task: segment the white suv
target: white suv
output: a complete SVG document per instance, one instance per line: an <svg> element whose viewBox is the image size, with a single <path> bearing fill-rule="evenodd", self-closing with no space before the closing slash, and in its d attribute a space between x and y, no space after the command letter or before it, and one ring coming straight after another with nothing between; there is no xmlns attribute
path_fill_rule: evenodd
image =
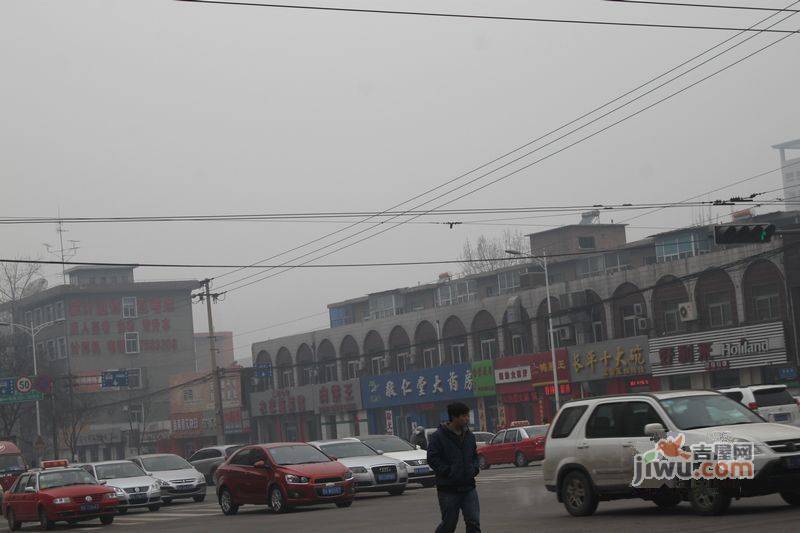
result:
<svg viewBox="0 0 800 533"><path fill-rule="evenodd" d="M733 498L779 493L787 503L800 507L800 428L767 422L753 411L715 391L667 391L663 392L599 397L568 402L561 408L547 435L543 475L546 488L555 493L571 515L580 516L592 515L601 500L640 498L652 501L661 508L673 507L688 500L696 512L703 514L722 514ZM680 451L688 452L691 445L720 442L752 443L754 478L719 481L684 481L680 479L653 481L634 487L635 456L654 449L657 440L667 435L678 438L681 433L684 439Z"/></svg>
<svg viewBox="0 0 800 533"><path fill-rule="evenodd" d="M796 399L790 394L785 385L759 385L753 386L725 389L718 391L730 398L741 403L757 413L768 421L785 424L800 425L800 408Z"/></svg>

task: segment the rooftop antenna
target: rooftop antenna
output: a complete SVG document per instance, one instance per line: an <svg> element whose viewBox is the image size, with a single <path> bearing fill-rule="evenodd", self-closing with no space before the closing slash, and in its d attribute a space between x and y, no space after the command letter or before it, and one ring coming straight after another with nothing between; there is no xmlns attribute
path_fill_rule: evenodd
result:
<svg viewBox="0 0 800 533"><path fill-rule="evenodd" d="M66 275L66 262L71 260L77 255L79 248L79 240L67 240L71 244L66 249L64 245L64 233L69 232L64 228L63 221L60 215L60 207L58 213L58 220L56 228L56 233L58 234L59 244L58 248L47 243L43 243L46 249L47 253L60 258L61 262L63 283L67 284Z"/></svg>

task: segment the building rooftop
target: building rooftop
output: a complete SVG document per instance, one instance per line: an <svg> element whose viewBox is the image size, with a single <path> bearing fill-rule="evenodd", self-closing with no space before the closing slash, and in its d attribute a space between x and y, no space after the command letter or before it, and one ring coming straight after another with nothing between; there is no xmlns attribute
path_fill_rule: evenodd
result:
<svg viewBox="0 0 800 533"><path fill-rule="evenodd" d="M795 140L789 141L783 143L777 144L772 146L772 148L777 149L800 149L800 138Z"/></svg>
<svg viewBox="0 0 800 533"><path fill-rule="evenodd" d="M80 272L85 271L100 271L117 270L121 271L126 270L130 270L135 268L139 265L132 264L130 265L80 265L74 266L65 270L66 273Z"/></svg>
<svg viewBox="0 0 800 533"><path fill-rule="evenodd" d="M618 223L592 223L590 224L569 224L545 230L539 231L524 235L528 237L540 235L561 231L570 228L589 228L612 227L626 227L628 224Z"/></svg>

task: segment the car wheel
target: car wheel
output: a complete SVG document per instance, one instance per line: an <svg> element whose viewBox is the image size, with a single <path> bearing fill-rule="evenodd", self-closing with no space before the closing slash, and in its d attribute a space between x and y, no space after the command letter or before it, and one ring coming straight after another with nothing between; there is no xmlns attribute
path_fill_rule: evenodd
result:
<svg viewBox="0 0 800 533"><path fill-rule="evenodd" d="M16 520L13 510L9 508L7 511L7 515L8 526L11 531L19 530L21 526L21 522Z"/></svg>
<svg viewBox="0 0 800 533"><path fill-rule="evenodd" d="M704 482L698 482L691 488L690 495L690 502L694 511L699 515L708 516L723 514L728 508L731 502L731 497L723 493L719 488Z"/></svg>
<svg viewBox="0 0 800 533"><path fill-rule="evenodd" d="M47 516L44 508L39 508L39 514L40 528L43 530L49 530L53 529L54 525L55 525L53 521L49 520Z"/></svg>
<svg viewBox="0 0 800 533"><path fill-rule="evenodd" d="M800 492L780 492L780 496L784 499L785 502L793 506L800 506Z"/></svg>
<svg viewBox="0 0 800 533"><path fill-rule="evenodd" d="M517 467L524 467L528 465L528 462L525 456L522 452L518 451L515 455L515 459L514 464Z"/></svg>
<svg viewBox="0 0 800 533"><path fill-rule="evenodd" d="M206 496L204 495L200 495L198 496L194 496L193 499L194 502L199 503L204 501Z"/></svg>
<svg viewBox="0 0 800 533"><path fill-rule="evenodd" d="M281 490L276 486L271 489L269 498L270 508L274 513L283 513L287 511L285 499Z"/></svg>
<svg viewBox="0 0 800 533"><path fill-rule="evenodd" d="M336 503L336 506L339 508L350 508L353 502L351 499L351 501L341 502Z"/></svg>
<svg viewBox="0 0 800 533"><path fill-rule="evenodd" d="M405 488L396 488L388 490L388 493L393 496L398 496L403 494L405 490Z"/></svg>
<svg viewBox="0 0 800 533"><path fill-rule="evenodd" d="M232 496L230 492L227 488L223 487L220 493L219 498L219 503L222 511L224 515L235 515L238 511L239 505L234 502Z"/></svg>
<svg viewBox="0 0 800 533"><path fill-rule="evenodd" d="M149 505L148 508L150 512L155 512L159 511L161 506L159 505Z"/></svg>
<svg viewBox="0 0 800 533"><path fill-rule="evenodd" d="M481 455L480 454L478 458L479 462L479 468L482 470L489 469L491 465L487 462L485 456Z"/></svg>
<svg viewBox="0 0 800 533"><path fill-rule="evenodd" d="M565 476L561 486L561 498L568 512L574 516L588 516L593 514L596 510L599 502L590 481L586 475L579 471L572 471Z"/></svg>
<svg viewBox="0 0 800 533"><path fill-rule="evenodd" d="M668 490L660 490L652 499L653 503L660 508L667 509L674 508L682 502L682 498L680 492Z"/></svg>
<svg viewBox="0 0 800 533"><path fill-rule="evenodd" d="M109 525L113 524L114 520L114 516L113 515L111 516L102 516L100 517L100 521L102 525Z"/></svg>
<svg viewBox="0 0 800 533"><path fill-rule="evenodd" d="M129 509L126 507L120 507L122 508L118 508L118 512L121 516L122 515L127 513Z"/></svg>

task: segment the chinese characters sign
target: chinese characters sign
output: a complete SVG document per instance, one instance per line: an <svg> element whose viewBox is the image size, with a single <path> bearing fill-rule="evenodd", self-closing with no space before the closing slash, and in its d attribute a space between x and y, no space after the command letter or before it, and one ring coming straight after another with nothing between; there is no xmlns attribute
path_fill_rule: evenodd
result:
<svg viewBox="0 0 800 533"><path fill-rule="evenodd" d="M570 370L573 382L581 382L620 377L627 377L650 374L648 337L642 336L621 339L617 339L599 343L569 347Z"/></svg>
<svg viewBox="0 0 800 533"><path fill-rule="evenodd" d="M473 391L475 397L495 396L495 377L493 363L490 359L485 361L472 362L472 369Z"/></svg>
<svg viewBox="0 0 800 533"><path fill-rule="evenodd" d="M474 397L474 381L471 364L464 363L401 373L362 378L361 383L363 402L365 408L387 407L449 400Z"/></svg>
<svg viewBox="0 0 800 533"><path fill-rule="evenodd" d="M499 369L495 370L495 383L500 384L530 381L531 377L531 368L528 364L527 366L522 366Z"/></svg>
<svg viewBox="0 0 800 533"><path fill-rule="evenodd" d="M279 389L254 393L250 394L251 410L254 416L268 416L292 414L314 411L318 411L318 403L319 393L317 385L306 385L287 389Z"/></svg>
<svg viewBox="0 0 800 533"><path fill-rule="evenodd" d="M330 414L351 412L360 410L362 408L360 380L356 379L346 381L321 384L318 387L318 412L321 414Z"/></svg>
<svg viewBox="0 0 800 533"><path fill-rule="evenodd" d="M681 374L775 364L784 364L786 360L786 350L783 323L779 322L652 339L650 340L649 358L654 376Z"/></svg>

